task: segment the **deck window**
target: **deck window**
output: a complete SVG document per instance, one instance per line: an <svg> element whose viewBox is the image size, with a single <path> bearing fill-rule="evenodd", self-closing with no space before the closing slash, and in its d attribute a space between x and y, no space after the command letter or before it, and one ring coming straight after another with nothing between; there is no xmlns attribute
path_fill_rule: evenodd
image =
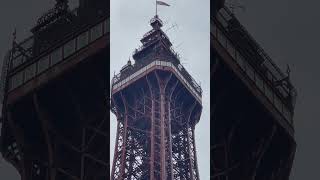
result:
<svg viewBox="0 0 320 180"><path fill-rule="evenodd" d="M46 56L42 58L38 61L38 73L40 73L44 71L49 68L49 56Z"/></svg>
<svg viewBox="0 0 320 180"><path fill-rule="evenodd" d="M29 65L25 70L25 82L33 78L36 74L36 63Z"/></svg>
<svg viewBox="0 0 320 180"><path fill-rule="evenodd" d="M97 25L91 29L91 42L101 37L102 35L102 23L101 23Z"/></svg>
<svg viewBox="0 0 320 180"><path fill-rule="evenodd" d="M68 42L64 45L64 58L65 58L71 55L75 52L75 39L72 40Z"/></svg>
<svg viewBox="0 0 320 180"><path fill-rule="evenodd" d="M62 49L61 47L52 52L51 57L51 65L53 65L61 61L62 59Z"/></svg>
<svg viewBox="0 0 320 180"><path fill-rule="evenodd" d="M10 83L10 90L14 89L19 86L23 84L23 71L19 72L13 76L12 77Z"/></svg>
<svg viewBox="0 0 320 180"><path fill-rule="evenodd" d="M88 32L89 31L85 32L78 36L77 41L77 50L78 50L88 45Z"/></svg>

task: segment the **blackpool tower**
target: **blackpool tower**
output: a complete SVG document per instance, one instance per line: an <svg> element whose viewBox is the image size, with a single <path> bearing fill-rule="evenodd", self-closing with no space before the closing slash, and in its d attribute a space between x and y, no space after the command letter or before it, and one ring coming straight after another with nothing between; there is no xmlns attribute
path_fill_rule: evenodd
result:
<svg viewBox="0 0 320 180"><path fill-rule="evenodd" d="M115 150L111 175L111 179L115 180L132 179L147 180L186 179L190 180L199 179L195 141L195 125L199 122L202 110L202 89L181 64L179 56L172 48L172 45L168 37L161 28L164 25L157 15L149 21L152 29L144 35L141 40L142 46L134 51L133 55L134 63L129 60L128 62L112 80L111 101L111 111L117 116L117 130Z"/></svg>

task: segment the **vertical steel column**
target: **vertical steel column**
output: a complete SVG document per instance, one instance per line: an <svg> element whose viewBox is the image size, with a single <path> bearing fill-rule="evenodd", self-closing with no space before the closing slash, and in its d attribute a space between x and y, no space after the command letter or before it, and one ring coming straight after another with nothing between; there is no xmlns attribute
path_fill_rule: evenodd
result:
<svg viewBox="0 0 320 180"><path fill-rule="evenodd" d="M119 136L121 132L120 122L118 120L117 127L116 138L116 142L114 150L114 155L112 169L111 175L111 179L114 180L116 175L115 172L116 174L116 167L117 169L116 165L118 161L117 157L118 155L118 150L120 138L120 136ZM120 116L119 112L118 114L119 108L114 98L115 97L111 97L112 100L116 108L115 113L116 113L116 117L119 118Z"/></svg>
<svg viewBox="0 0 320 180"><path fill-rule="evenodd" d="M196 146L195 139L194 130L195 130L193 126L192 129L192 137L193 141L194 153L193 151L194 155L194 159L195 157L194 162L196 164L195 168L196 174L196 179L200 179L199 176L199 170L197 164L198 160L197 162L197 155Z"/></svg>
<svg viewBox="0 0 320 180"><path fill-rule="evenodd" d="M167 176L166 171L166 163L165 159L166 155L165 134L165 129L164 125L165 117L165 99L164 88L162 83L160 79L159 78L158 80L160 91L160 115L161 137L161 173L161 179L166 179ZM160 80L160 83L159 81Z"/></svg>
<svg viewBox="0 0 320 180"><path fill-rule="evenodd" d="M188 117L187 118L187 124L188 122L186 129L187 127L187 139L189 155L189 160L190 176L191 180L192 180L196 179L194 178L193 169L194 169L192 161L192 156L191 156L193 153L191 147L191 142L192 144L194 140L192 139L190 139L189 132L190 134L189 127L190 129L189 124L191 118L192 112L193 112L195 107L196 107L196 101L195 101L191 108L190 108Z"/></svg>
<svg viewBox="0 0 320 180"><path fill-rule="evenodd" d="M120 173L121 161L120 163L121 157L122 147L124 144L123 145L123 140L124 132L123 134L124 129L124 125L120 122L118 120L117 131L117 135L114 158L112 170L112 180L118 180L116 179L121 178L120 175L121 171Z"/></svg>
<svg viewBox="0 0 320 180"><path fill-rule="evenodd" d="M155 127L154 129L155 123L154 124L155 112L155 108L154 95L152 89L152 87L149 80L147 76L146 75L146 79L150 93L151 101L152 105L151 106L151 122L150 139L151 144L150 159L150 180L153 180L154 178L154 148L154 135Z"/></svg>
<svg viewBox="0 0 320 180"><path fill-rule="evenodd" d="M12 113L10 108L8 108L7 115L6 113L9 126L11 129L13 133L13 135L16 140L18 149L22 152L21 160L20 161L22 169L21 175L21 179L24 180L28 180L31 175L31 170L28 166L27 164L26 153L24 149L23 150L24 144L24 139L21 133L22 132L24 132L20 129L19 128L18 130L19 126L16 126L12 117Z"/></svg>
<svg viewBox="0 0 320 180"><path fill-rule="evenodd" d="M86 144L85 139L86 141L86 134L85 130L86 132L85 128L82 128L82 137L81 152L82 150L81 157L81 169L80 180L84 180L85 174L85 158L83 154L85 150L85 146Z"/></svg>
<svg viewBox="0 0 320 180"><path fill-rule="evenodd" d="M125 110L124 118L124 122L123 139L122 149L121 158L120 174L120 178L124 178L126 162L125 160L126 158L126 149L127 145L126 147L127 137L127 130L128 124L127 126L128 120L128 109L126 101L121 91L121 98L123 102Z"/></svg>
<svg viewBox="0 0 320 180"><path fill-rule="evenodd" d="M35 92L33 95L33 104L39 120L40 121L43 133L46 140L46 144L48 149L48 174L49 180L55 180L56 172L56 170L54 166L54 159L53 144L51 140L51 138L49 134L48 120L45 114L45 110L42 108L41 108L38 96Z"/></svg>
<svg viewBox="0 0 320 180"><path fill-rule="evenodd" d="M172 153L172 132L171 125L172 121L171 106L172 100L172 96L179 82L180 81L176 81L176 82L172 88L169 96L168 97L168 127L169 135L168 139L169 143L169 151L170 165L169 163L170 168L170 172L171 174L170 173L171 180L174 178L173 175L173 165L172 158L173 160Z"/></svg>

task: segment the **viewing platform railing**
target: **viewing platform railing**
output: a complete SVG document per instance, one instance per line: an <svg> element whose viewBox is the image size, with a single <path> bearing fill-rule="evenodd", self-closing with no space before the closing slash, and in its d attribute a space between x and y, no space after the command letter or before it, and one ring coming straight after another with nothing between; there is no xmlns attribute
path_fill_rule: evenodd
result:
<svg viewBox="0 0 320 180"><path fill-rule="evenodd" d="M164 61L158 60L156 60L141 68L134 71L129 75L122 78L121 73L120 73L114 76L111 83L112 83L112 91L114 92L128 85L128 83L132 80L136 80L140 78L140 76L151 69L159 67L167 67L172 69L173 71L177 76L186 86L189 91L195 96L197 100L201 103L202 94L202 90L201 88L196 82L189 74L180 63L178 66L171 62Z"/></svg>
<svg viewBox="0 0 320 180"><path fill-rule="evenodd" d="M262 60L262 63L258 65L252 63L253 59L248 58L248 56L244 55L245 49L248 47L239 46L235 40L228 32L229 28L229 22L233 21L237 21L231 12L227 8L222 8L215 18L211 19L211 35L213 35L213 39L221 46L222 46L232 59L240 68L246 75L274 106L285 118L291 124L293 121L293 113L294 103L296 96L296 91L289 81L289 79L283 82L281 81L287 78L275 64L271 59L244 29L241 25L241 31L243 33L247 33L246 35L249 39L253 45L257 45L255 49L259 50L258 54L261 56L255 58L258 58ZM280 82L278 85L277 82Z"/></svg>
<svg viewBox="0 0 320 180"><path fill-rule="evenodd" d="M109 17L103 17L95 23L89 24L83 28L75 32L72 32L62 39L57 43L43 52L39 55L35 57L32 55L33 41L33 37L31 37L19 44L15 46L20 53L19 55L15 55L11 49L11 55L7 64L8 65L6 78L9 78L8 91L11 91L20 86L26 83L35 77L43 73L50 68L61 62L66 60L69 57L77 53L84 48L88 46L104 36L109 32Z"/></svg>

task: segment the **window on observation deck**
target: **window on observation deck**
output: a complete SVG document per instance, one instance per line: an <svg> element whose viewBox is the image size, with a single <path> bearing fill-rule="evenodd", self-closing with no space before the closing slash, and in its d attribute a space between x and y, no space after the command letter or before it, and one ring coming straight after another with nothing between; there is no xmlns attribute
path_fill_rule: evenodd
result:
<svg viewBox="0 0 320 180"><path fill-rule="evenodd" d="M244 58L242 57L244 56L239 56L239 60L238 62L239 66L243 69L241 70L244 70L245 72L247 64Z"/></svg>
<svg viewBox="0 0 320 180"><path fill-rule="evenodd" d="M69 56L75 52L75 39L72 40L68 42L64 45L64 58L68 57Z"/></svg>
<svg viewBox="0 0 320 180"><path fill-rule="evenodd" d="M101 23L97 25L91 29L91 42L97 39L103 35L102 27L102 23Z"/></svg>
<svg viewBox="0 0 320 180"><path fill-rule="evenodd" d="M36 63L34 63L30 65L25 69L25 82L33 78L36 74Z"/></svg>
<svg viewBox="0 0 320 180"><path fill-rule="evenodd" d="M264 83L262 78L258 75L257 76L256 74L255 79L256 84L261 91L264 92Z"/></svg>
<svg viewBox="0 0 320 180"><path fill-rule="evenodd" d="M88 46L88 39L89 41L88 36L88 32L89 31L85 32L78 36L77 41L77 50L78 50L86 46L87 44Z"/></svg>
<svg viewBox="0 0 320 180"><path fill-rule="evenodd" d="M49 56L46 56L42 58L38 61L38 73L40 73L44 71L49 68Z"/></svg>
<svg viewBox="0 0 320 180"><path fill-rule="evenodd" d="M25 56L21 55L18 57L13 59L12 62L12 68L14 68L20 65L24 62L24 57Z"/></svg>
<svg viewBox="0 0 320 180"><path fill-rule="evenodd" d="M273 93L272 89L268 86L265 86L265 94L269 100L273 103Z"/></svg>
<svg viewBox="0 0 320 180"><path fill-rule="evenodd" d="M284 112L283 111L282 106L283 108L283 103L281 101L277 96L275 99L274 97L275 105L275 106L280 113Z"/></svg>
<svg viewBox="0 0 320 180"><path fill-rule="evenodd" d="M61 61L62 59L62 49L61 47L52 52L51 57L51 65L53 65Z"/></svg>
<svg viewBox="0 0 320 180"><path fill-rule="evenodd" d="M247 75L248 75L250 79L254 81L254 77L255 73L254 75L254 70L251 65L248 64L246 69Z"/></svg>
<svg viewBox="0 0 320 180"><path fill-rule="evenodd" d="M21 71L19 72L13 76L12 77L10 83L10 87L9 89L11 90L23 84L24 73L23 72L25 71Z"/></svg>

